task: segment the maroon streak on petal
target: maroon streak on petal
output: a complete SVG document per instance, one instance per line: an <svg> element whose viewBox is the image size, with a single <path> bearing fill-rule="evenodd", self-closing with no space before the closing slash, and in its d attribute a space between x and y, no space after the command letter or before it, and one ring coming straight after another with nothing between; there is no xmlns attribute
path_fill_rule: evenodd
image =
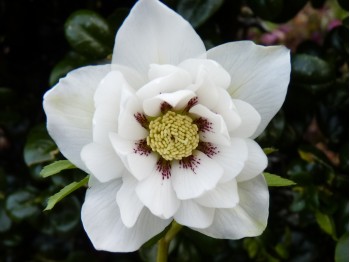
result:
<svg viewBox="0 0 350 262"><path fill-rule="evenodd" d="M146 116L142 113L138 113L140 112L136 113L135 112L134 116L136 120L140 125L146 129L148 129L149 123L149 122Z"/></svg>
<svg viewBox="0 0 350 262"><path fill-rule="evenodd" d="M198 98L197 96L192 98L188 101L188 102L186 107L184 108L183 112L189 112L189 111L192 107L198 103Z"/></svg>
<svg viewBox="0 0 350 262"><path fill-rule="evenodd" d="M169 179L171 176L171 162L166 160L162 158L160 158L157 163L157 168L156 170L162 175L162 179Z"/></svg>
<svg viewBox="0 0 350 262"><path fill-rule="evenodd" d="M199 132L212 132L210 131L214 128L212 128L212 123L207 119L202 117L198 117L200 118L194 120L193 123L197 125Z"/></svg>
<svg viewBox="0 0 350 262"><path fill-rule="evenodd" d="M166 114L167 112L173 108L171 105L166 102L163 102L160 106L160 110L162 114Z"/></svg>
<svg viewBox="0 0 350 262"><path fill-rule="evenodd" d="M201 159L196 157L197 156L192 155L191 156L184 158L179 161L180 167L181 168L187 169L191 169L194 174L196 174L195 170L200 164Z"/></svg>
<svg viewBox="0 0 350 262"><path fill-rule="evenodd" d="M215 155L219 153L221 153L220 152L217 147L213 144L208 142L199 142L197 149L205 154L210 158Z"/></svg>
<svg viewBox="0 0 350 262"><path fill-rule="evenodd" d="M142 139L135 142L135 148L133 150L134 153L136 154L148 156L152 151L150 147L147 144L147 143L146 139Z"/></svg>

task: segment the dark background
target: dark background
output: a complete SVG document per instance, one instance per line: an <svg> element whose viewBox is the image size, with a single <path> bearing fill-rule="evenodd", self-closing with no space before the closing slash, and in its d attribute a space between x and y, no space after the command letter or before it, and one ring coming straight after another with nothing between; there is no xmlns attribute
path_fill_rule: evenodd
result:
<svg viewBox="0 0 350 262"><path fill-rule="evenodd" d="M292 77L284 106L258 141L262 147L273 147L279 149L268 156L270 164L267 171L295 181L297 186L285 188L271 188L270 217L268 227L262 236L235 241L215 240L186 229L179 234L171 248L170 261L348 261L348 148L349 144L348 81L348 1L297 0L293 1L273 0L170 0L165 2L191 22L208 47L227 42L248 39L265 45L284 44L292 50ZM52 211L43 212L47 198L69 183L80 179L85 175L75 170L66 171L51 178L43 179L39 174L42 167L62 157L45 131L45 116L42 109L42 96L58 79L72 69L85 65L106 62L110 57L115 33L135 1L31 0L0 0L0 261L154 261L154 247L144 247L138 252L127 254L115 254L94 250L81 225L80 218L80 209L84 196L84 190L80 189L57 205ZM78 44L80 30L88 32L97 43L84 39L83 44ZM65 24L78 25L73 33L65 31ZM86 19L91 19L93 26L85 26ZM82 9L91 11L73 13Z"/></svg>

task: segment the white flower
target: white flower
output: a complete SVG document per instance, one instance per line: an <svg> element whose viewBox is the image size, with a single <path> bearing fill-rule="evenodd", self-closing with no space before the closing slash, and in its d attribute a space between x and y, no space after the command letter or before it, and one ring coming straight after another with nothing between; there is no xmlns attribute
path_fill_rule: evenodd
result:
<svg viewBox="0 0 350 262"><path fill-rule="evenodd" d="M48 130L64 156L77 166L91 175L90 181L82 211L82 220L85 229L96 249L124 252L137 250L143 243L160 232L174 219L179 223L212 237L232 239L259 235L266 227L268 215L269 197L267 186L261 173L267 167L267 158L257 143L253 141L264 129L283 103L290 77L290 52L284 47L262 47L246 41L225 44L206 51L203 43L188 22L157 0L140 0L133 8L117 34L111 65L85 67L72 71L53 88L45 94L44 101Z"/></svg>

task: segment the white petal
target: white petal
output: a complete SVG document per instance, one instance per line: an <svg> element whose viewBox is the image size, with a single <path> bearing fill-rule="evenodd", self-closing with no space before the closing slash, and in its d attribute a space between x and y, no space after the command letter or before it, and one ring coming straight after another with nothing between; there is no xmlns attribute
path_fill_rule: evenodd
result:
<svg viewBox="0 0 350 262"><path fill-rule="evenodd" d="M258 128L254 134L253 138L257 137L265 128L274 115L278 112L285 98L290 78L290 73L291 67L289 50L281 46L275 46L265 47L256 45L249 41L240 41L219 46L209 50L207 54L209 58L215 60L220 64L230 73L232 81L228 91L233 98L240 99L250 104L258 111L261 116L262 120Z"/></svg>
<svg viewBox="0 0 350 262"><path fill-rule="evenodd" d="M135 90L139 89L139 88L145 84L148 80L147 76L142 75L134 69L129 67L117 64L111 64L112 71L113 70L118 71L122 73L123 76L130 86Z"/></svg>
<svg viewBox="0 0 350 262"><path fill-rule="evenodd" d="M201 196L196 199L196 202L206 207L217 208L231 208L236 206L239 201L238 191L237 187L237 183L235 179L231 179L233 180L227 182L218 184L214 189L205 193Z"/></svg>
<svg viewBox="0 0 350 262"><path fill-rule="evenodd" d="M153 174L143 181L139 183L136 188L136 192L139 198L144 205L149 208L152 213L158 217L167 219L173 216L178 209L180 205L180 201L176 196L175 192L173 188L171 179L163 178L162 174L158 172L154 172Z"/></svg>
<svg viewBox="0 0 350 262"><path fill-rule="evenodd" d="M211 158L224 168L224 174L220 180L220 183L226 182L236 177L242 170L248 157L248 149L246 143L243 139L231 138L231 146L214 145L212 146L216 147L217 154L214 154Z"/></svg>
<svg viewBox="0 0 350 262"><path fill-rule="evenodd" d="M145 100L143 103L144 112L149 116L159 116L161 113L161 105L165 102L172 106L172 110L178 111L184 109L187 105L190 99L195 97L196 95L195 93L189 90L182 90L171 93L167 93L161 94L149 99Z"/></svg>
<svg viewBox="0 0 350 262"><path fill-rule="evenodd" d="M209 78L209 73L207 69L205 67L201 66L198 71L198 74L194 84L192 86L188 86L190 90L194 90L196 93L198 98L198 102L203 105L210 109L211 109L217 105L219 101L219 96L218 89L215 85L213 81Z"/></svg>
<svg viewBox="0 0 350 262"><path fill-rule="evenodd" d="M250 137L254 134L258 127L261 121L261 117L257 111L249 104L241 100L235 99L233 99L233 103L234 103L240 116L241 120L241 124L235 129L230 132L230 136L237 137L246 138Z"/></svg>
<svg viewBox="0 0 350 262"><path fill-rule="evenodd" d="M238 184L239 203L236 207L227 209L216 209L214 220L212 225L205 229L195 229L202 233L215 238L234 239L239 239L245 237L251 237L260 235L266 227L267 223L269 203L269 195L266 183L262 175L255 178Z"/></svg>
<svg viewBox="0 0 350 262"><path fill-rule="evenodd" d="M201 228L205 228L211 225L213 221L215 210L214 208L210 208L202 206L198 204L192 200L182 200L181 203L180 207L176 213L175 212L174 218L179 224L190 227Z"/></svg>
<svg viewBox="0 0 350 262"><path fill-rule="evenodd" d="M245 139L246 144L248 148L248 157L246 161L243 169L239 175L237 177L237 181L245 181L253 178L258 175L262 173L267 166L268 162L267 156L265 154L259 145L253 140L249 139Z"/></svg>
<svg viewBox="0 0 350 262"><path fill-rule="evenodd" d="M152 65L150 72L151 77L156 77L154 76L161 75L157 78L153 79L139 89L136 94L142 100L144 100L155 96L159 94L165 93L169 93L184 89L191 84L191 77L187 72L180 68L174 66L166 65ZM161 71L159 72L152 72L154 71Z"/></svg>
<svg viewBox="0 0 350 262"><path fill-rule="evenodd" d="M171 169L171 178L177 197L182 200L190 199L198 197L207 191L211 190L215 187L222 176L224 171L222 167L213 160L201 152L198 151L194 153L193 159L189 164L178 161L174 162Z"/></svg>
<svg viewBox="0 0 350 262"><path fill-rule="evenodd" d="M112 148L113 147L106 147L100 144L95 143L91 143L83 147L81 154L81 157L85 164L94 176L101 182L105 182L121 177L122 173L125 169L123 164L118 156Z"/></svg>
<svg viewBox="0 0 350 262"><path fill-rule="evenodd" d="M103 77L111 70L108 64L103 66L90 66L77 69L71 72L64 78L60 79L59 83L45 94L43 104L47 119L47 126L50 136L54 139L62 154L74 164L81 169L88 171L80 156L81 149L86 145L92 142L92 121L94 110L94 102L93 98L95 91Z"/></svg>
<svg viewBox="0 0 350 262"><path fill-rule="evenodd" d="M221 115L213 113L210 110L203 106L199 104L197 104L190 109L188 112L209 121L207 129L209 130L202 131L199 133L200 137L200 140L204 142L210 142L215 144L230 145L230 137L225 123Z"/></svg>
<svg viewBox="0 0 350 262"><path fill-rule="evenodd" d="M142 104L138 98L133 92L132 90L123 89L121 95L121 103L120 112L118 120L118 134L122 137L126 139L135 140L143 139L147 137L148 133L146 129L137 121L136 116L138 113L142 114L143 112Z"/></svg>
<svg viewBox="0 0 350 262"><path fill-rule="evenodd" d="M189 59L179 64L179 66L189 72L192 76L193 80L197 79L199 72L200 68L204 68L206 73L207 73L208 79L209 79L213 82L215 86L223 88L227 88L231 82L231 78L228 72L219 64L216 61L207 59Z"/></svg>
<svg viewBox="0 0 350 262"><path fill-rule="evenodd" d="M129 228L134 226L144 206L137 196L135 191L136 185L137 187L138 181L133 178L131 174L126 173L123 177L123 183L119 191L118 191L116 200L119 207L122 221L125 226Z"/></svg>
<svg viewBox="0 0 350 262"><path fill-rule="evenodd" d="M109 132L116 132L118 127L118 117L119 113L120 103L121 90L124 88L130 88L121 73L117 71L111 71L101 82L94 95L95 107L96 108L93 119L93 138L94 142L101 143L105 145L110 145L109 136Z"/></svg>
<svg viewBox="0 0 350 262"><path fill-rule="evenodd" d="M117 192L121 186L121 178L112 182L92 185L87 191L81 214L84 228L94 246L98 250L102 250L114 252L130 252L139 249L141 245L157 234L164 230L164 228L172 221L160 219L151 214L146 208L143 209L134 227L128 228L123 224L116 200L116 196Z"/></svg>
<svg viewBox="0 0 350 262"><path fill-rule="evenodd" d="M219 103L217 103L215 107L212 108L212 111L222 116L226 124L227 128L229 132L233 130L238 127L241 123L242 121L237 109L233 102L231 97L227 92L226 90L222 89L218 89L218 94L219 98L218 99Z"/></svg>
<svg viewBox="0 0 350 262"><path fill-rule="evenodd" d="M206 50L204 44L189 23L180 16L159 1L155 0L141 0L135 4L130 13L117 33L113 55L113 63L125 65L131 67L144 74L147 74L149 64L171 64L176 65L188 58L193 58L204 54Z"/></svg>
<svg viewBox="0 0 350 262"><path fill-rule="evenodd" d="M123 162L125 166L135 178L141 181L149 176L154 173L157 168L157 162L159 158L156 154L152 152L148 152L140 151L138 145L139 141L135 141L123 139L118 135L114 133L111 133L110 136L112 146Z"/></svg>

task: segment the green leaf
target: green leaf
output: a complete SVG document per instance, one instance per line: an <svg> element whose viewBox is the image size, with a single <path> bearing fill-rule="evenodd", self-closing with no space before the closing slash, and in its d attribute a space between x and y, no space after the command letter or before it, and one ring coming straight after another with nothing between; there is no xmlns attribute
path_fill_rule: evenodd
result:
<svg viewBox="0 0 350 262"><path fill-rule="evenodd" d="M65 35L67 40L73 49L79 53L87 57L92 58L103 58L112 52L114 37L114 33L105 19L98 14L92 11L88 10L79 10L71 15L67 20L65 24Z"/></svg>
<svg viewBox="0 0 350 262"><path fill-rule="evenodd" d="M278 150L278 149L271 147L267 148L263 148L264 153L267 155L271 154L271 153L279 151Z"/></svg>
<svg viewBox="0 0 350 262"><path fill-rule="evenodd" d="M316 220L321 229L328 234L334 238L332 239L336 239L335 226L332 217L327 214L322 213L318 211L315 214Z"/></svg>
<svg viewBox="0 0 350 262"><path fill-rule="evenodd" d="M70 161L66 160L58 160L60 161L55 161L55 162L46 166L41 170L40 175L44 178L54 175L62 171L63 170L76 168Z"/></svg>
<svg viewBox="0 0 350 262"><path fill-rule="evenodd" d="M49 197L47 205L44 211L50 210L60 201L65 197L81 187L87 184L88 182L89 176L86 176L85 178L78 182L73 182L70 184L66 186L53 196Z"/></svg>
<svg viewBox="0 0 350 262"><path fill-rule="evenodd" d="M38 201L34 193L33 193L26 189L22 190L20 190L15 192L7 197L6 202L6 209L11 217L19 221L25 219L32 218L39 214L40 210L38 206Z"/></svg>
<svg viewBox="0 0 350 262"><path fill-rule="evenodd" d="M220 8L224 1L222 0L181 0L178 4L177 9L178 13L191 23L192 26L196 28L197 27L201 25L208 19Z"/></svg>
<svg viewBox="0 0 350 262"><path fill-rule="evenodd" d="M24 159L27 165L29 166L47 161L54 160L55 156L58 152L57 147L54 142L50 137L47 132L45 125L40 125L33 128L30 132L28 136L27 141L24 148Z"/></svg>
<svg viewBox="0 0 350 262"><path fill-rule="evenodd" d="M263 174L268 185L269 186L271 187L274 186L278 187L283 186L288 186L295 185L296 183L288 179L280 177L280 176L272 174L265 172Z"/></svg>
<svg viewBox="0 0 350 262"><path fill-rule="evenodd" d="M334 79L335 75L332 67L324 60L318 57L306 54L301 54L293 56L292 61L292 80L297 84L304 88L304 89L314 93L318 92L330 87L335 78Z"/></svg>
<svg viewBox="0 0 350 262"><path fill-rule="evenodd" d="M348 262L349 260L349 237L348 233L346 233L340 238L336 246L335 255L335 262Z"/></svg>

